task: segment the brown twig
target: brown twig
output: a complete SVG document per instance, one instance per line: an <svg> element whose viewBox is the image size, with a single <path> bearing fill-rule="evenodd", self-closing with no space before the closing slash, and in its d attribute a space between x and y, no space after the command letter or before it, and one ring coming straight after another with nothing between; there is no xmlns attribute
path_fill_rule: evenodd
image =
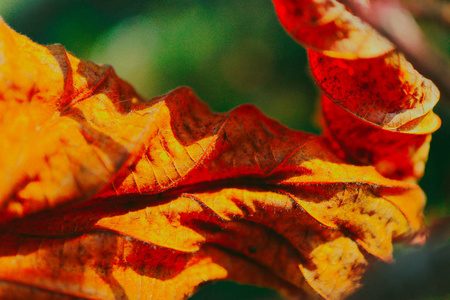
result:
<svg viewBox="0 0 450 300"><path fill-rule="evenodd" d="M398 0L376 0L370 2L370 5L364 5L360 0L337 0L342 3L354 14L369 24L398 47L398 49L404 53L406 57L422 75L432 80L438 87L444 97L442 98L450 99L450 64L433 49L426 40L421 30L410 13L406 10Z"/></svg>

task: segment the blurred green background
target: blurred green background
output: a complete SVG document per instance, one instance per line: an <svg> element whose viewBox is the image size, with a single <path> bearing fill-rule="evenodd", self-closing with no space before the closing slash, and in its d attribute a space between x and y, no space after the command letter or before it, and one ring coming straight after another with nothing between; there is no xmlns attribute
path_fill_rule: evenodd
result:
<svg viewBox="0 0 450 300"><path fill-rule="evenodd" d="M60 43L79 58L112 65L120 77L128 81L145 97L150 98L163 94L179 86L189 86L216 111L226 111L244 103L253 103L271 117L292 128L317 133L321 132L314 122L318 91L308 72L305 51L286 34L277 20L270 0L175 0L171 1L113 0L1 0L0 13L9 25L19 32L42 44ZM450 215L450 99L443 99L436 109L443 121L442 128L434 134L426 174L420 183L428 196L427 217L429 222ZM191 299L277 299L277 294L273 291L229 283L215 283L202 289ZM433 20L419 20L422 27L435 46L445 55L450 55L450 29Z"/></svg>

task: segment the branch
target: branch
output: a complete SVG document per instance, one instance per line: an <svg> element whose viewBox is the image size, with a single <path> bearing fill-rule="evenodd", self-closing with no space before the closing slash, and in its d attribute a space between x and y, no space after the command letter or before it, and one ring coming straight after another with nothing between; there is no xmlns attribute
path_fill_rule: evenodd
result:
<svg viewBox="0 0 450 300"><path fill-rule="evenodd" d="M438 87L445 99L450 99L450 64L434 50L425 39L421 30L410 13L404 8L398 0L384 0L372 1L369 6L363 5L361 0L337 0L342 3L357 16L369 24L394 44L404 53L406 57L422 75L432 80Z"/></svg>

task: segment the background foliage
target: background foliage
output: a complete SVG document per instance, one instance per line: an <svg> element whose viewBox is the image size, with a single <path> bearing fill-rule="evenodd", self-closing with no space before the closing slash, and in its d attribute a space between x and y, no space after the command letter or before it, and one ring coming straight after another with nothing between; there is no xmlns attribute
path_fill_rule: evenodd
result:
<svg viewBox="0 0 450 300"><path fill-rule="evenodd" d="M280 26L270 0L176 0L172 1L116 0L107 1L95 0L7 0L0 2L0 13L9 25L19 32L42 44L60 43L80 58L113 65L118 75L131 83L144 96L151 98L183 85L191 86L203 101L208 103L215 111L226 111L240 104L253 103L267 114L289 127L316 133L320 131L315 121L318 91L308 72L305 50L291 39ZM450 99L442 99L435 111L443 120L442 128L433 135L429 160L421 185L428 196L427 217L429 222L450 215ZM238 286L232 283L222 283L200 291L194 298L199 299L229 299L236 297L248 299L272 299L278 295L270 290ZM445 55L450 55L450 30L434 20L419 20L431 42Z"/></svg>

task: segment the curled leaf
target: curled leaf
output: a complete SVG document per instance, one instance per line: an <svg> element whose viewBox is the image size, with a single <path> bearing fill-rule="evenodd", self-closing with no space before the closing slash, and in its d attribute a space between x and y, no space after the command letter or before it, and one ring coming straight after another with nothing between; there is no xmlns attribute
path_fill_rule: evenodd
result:
<svg viewBox="0 0 450 300"><path fill-rule="evenodd" d="M331 57L349 58L350 59L375 57L393 50L394 46L371 27L345 9L344 5L335 0L273 0L277 15L281 23L286 30L295 40L309 48L319 51ZM366 5L370 5L370 1L360 0Z"/></svg>
<svg viewBox="0 0 450 300"><path fill-rule="evenodd" d="M392 261L392 241L410 238L422 228L422 211L426 198L417 184L385 178L372 166L359 166L348 163L336 156L328 138L291 130L264 115L253 106L245 105L225 114L213 113L186 87L146 102L139 98L131 87L117 77L111 69L78 60L58 46L39 46L14 32L2 22L0 30L4 44L0 69L1 106L0 128L1 150L9 155L0 158L0 240L0 297L81 298L115 299L120 298L186 298L205 282L226 279L272 287L291 297L321 297L340 300L358 288L365 270L376 260Z"/></svg>
<svg viewBox="0 0 450 300"><path fill-rule="evenodd" d="M252 106L244 106L228 114L214 114L186 88L182 88L140 107L134 114L144 116L152 111L152 122L145 142L145 150L118 173L110 185L88 202L8 223L1 236L6 242L1 262L0 278L4 283L4 291L17 285L64 295L107 298L123 294L132 297L139 294L160 297L173 295L179 299L191 294L201 282L226 278L274 287L290 294L322 295L331 299L342 298L359 286L361 277L371 260L365 253L387 260L392 258L392 239L407 237L421 227L421 213L424 202L423 194L417 186L384 178L371 167L359 167L345 164L332 154L326 139L288 129L268 118ZM332 277L339 279L332 286L328 280Z"/></svg>
<svg viewBox="0 0 450 300"><path fill-rule="evenodd" d="M151 121L151 115L137 115L131 108L142 101L129 85L117 77L110 66L98 66L89 62L81 61L66 52L62 46L41 46L14 32L1 20L0 25L0 38L3 43L0 52L0 137L0 152L4 154L0 156L0 223L19 217L63 204L88 198L109 181L110 177L118 171L130 157L130 153L139 152L140 140L145 137L147 124Z"/></svg>
<svg viewBox="0 0 450 300"><path fill-rule="evenodd" d="M425 166L428 156L431 134L415 134L408 132L391 132L378 127L359 119L334 103L325 96L322 96L322 105L325 124L325 135L329 137L333 144L336 151L342 158L360 163L374 166L383 175L390 178L394 178L399 180L419 178L423 176Z"/></svg>
<svg viewBox="0 0 450 300"><path fill-rule="evenodd" d="M308 55L312 73L315 79L328 98L360 119L386 130L423 134L432 133L440 127L440 119L431 112L439 99L439 92L435 85L429 80L420 75L402 55L395 51L383 56L367 59L350 60L333 58L308 49Z"/></svg>

